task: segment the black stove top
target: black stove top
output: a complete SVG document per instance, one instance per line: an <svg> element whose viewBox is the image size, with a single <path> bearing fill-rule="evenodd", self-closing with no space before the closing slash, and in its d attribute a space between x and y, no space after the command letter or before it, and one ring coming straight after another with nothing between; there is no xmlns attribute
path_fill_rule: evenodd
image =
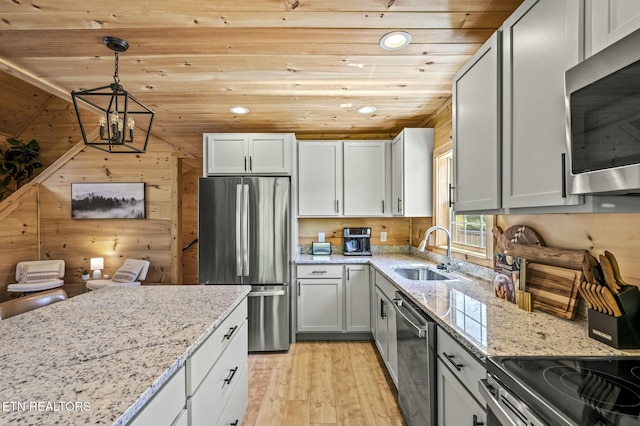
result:
<svg viewBox="0 0 640 426"><path fill-rule="evenodd" d="M487 371L505 385L512 394L527 404L538 417L552 425L599 426L615 426L640 425L640 357L492 357L487 364Z"/></svg>

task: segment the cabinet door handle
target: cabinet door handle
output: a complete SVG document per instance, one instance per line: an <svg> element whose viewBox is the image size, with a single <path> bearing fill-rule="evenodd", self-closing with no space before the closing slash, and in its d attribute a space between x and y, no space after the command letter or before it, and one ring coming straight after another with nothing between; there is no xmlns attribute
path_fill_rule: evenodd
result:
<svg viewBox="0 0 640 426"><path fill-rule="evenodd" d="M445 357L456 369L456 370L461 371L463 365L456 362L455 363L454 356L450 355L445 352L442 352Z"/></svg>
<svg viewBox="0 0 640 426"><path fill-rule="evenodd" d="M297 286L297 293L299 297L300 295L300 288L301 286L300 281L298 281Z"/></svg>
<svg viewBox="0 0 640 426"><path fill-rule="evenodd" d="M473 415L473 426L484 426L484 422L479 422L477 416L478 415Z"/></svg>
<svg viewBox="0 0 640 426"><path fill-rule="evenodd" d="M336 213L339 213L339 200L336 200Z"/></svg>
<svg viewBox="0 0 640 426"><path fill-rule="evenodd" d="M402 198L398 197L397 201L398 207L397 209L399 213L400 212L402 211L401 203L401 199Z"/></svg>
<svg viewBox="0 0 640 426"><path fill-rule="evenodd" d="M250 156L249 159L249 171L252 171L252 156Z"/></svg>
<svg viewBox="0 0 640 426"><path fill-rule="evenodd" d="M325 270L316 270L312 271L312 274L325 274L329 271Z"/></svg>
<svg viewBox="0 0 640 426"><path fill-rule="evenodd" d="M453 204L455 204L453 200L453 190L456 188L451 184L449 184L449 207L452 207Z"/></svg>
<svg viewBox="0 0 640 426"><path fill-rule="evenodd" d="M385 304L385 303L383 299L380 299L380 306L381 318L383 318L384 319L387 315L384 310Z"/></svg>
<svg viewBox="0 0 640 426"><path fill-rule="evenodd" d="M229 340L236 330L237 330L238 326L234 326L229 329L228 333L223 336L225 339Z"/></svg>
<svg viewBox="0 0 640 426"><path fill-rule="evenodd" d="M561 188L562 194L562 198L566 198L567 197L566 176L566 153L562 153L561 156L561 161L562 161L561 165L562 181L561 179L562 184Z"/></svg>
<svg viewBox="0 0 640 426"><path fill-rule="evenodd" d="M382 200L382 214L386 213L385 212L385 202L386 201Z"/></svg>
<svg viewBox="0 0 640 426"><path fill-rule="evenodd" d="M247 158L248 157L244 156L244 170L247 171Z"/></svg>
<svg viewBox="0 0 640 426"><path fill-rule="evenodd" d="M237 426L239 423L239 419L236 419L236 420L228 425L232 426Z"/></svg>
<svg viewBox="0 0 640 426"><path fill-rule="evenodd" d="M347 267L346 269L347 275L347 280L350 280L350 268Z"/></svg>
<svg viewBox="0 0 640 426"><path fill-rule="evenodd" d="M228 376L224 381L225 384L230 384L238 369L237 365L234 369L231 369L229 370L230 372Z"/></svg>

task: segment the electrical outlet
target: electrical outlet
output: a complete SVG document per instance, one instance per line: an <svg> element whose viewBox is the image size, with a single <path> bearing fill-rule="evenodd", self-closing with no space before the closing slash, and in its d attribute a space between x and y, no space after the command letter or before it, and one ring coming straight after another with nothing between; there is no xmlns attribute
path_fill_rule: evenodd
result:
<svg viewBox="0 0 640 426"><path fill-rule="evenodd" d="M386 242L387 240L387 232L383 231L380 234L380 241L382 242Z"/></svg>
<svg viewBox="0 0 640 426"><path fill-rule="evenodd" d="M323 232L319 232L318 235L318 242L325 242L325 233Z"/></svg>

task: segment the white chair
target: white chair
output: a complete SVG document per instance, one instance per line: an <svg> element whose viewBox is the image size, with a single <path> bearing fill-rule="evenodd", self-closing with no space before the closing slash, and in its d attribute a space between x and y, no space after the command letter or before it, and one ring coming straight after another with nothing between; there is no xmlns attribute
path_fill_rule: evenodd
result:
<svg viewBox="0 0 640 426"><path fill-rule="evenodd" d="M96 290L110 286L140 286L142 281L145 279L150 265L150 261L135 259L126 259L123 264L110 279L89 280L86 284L87 289L92 290Z"/></svg>
<svg viewBox="0 0 640 426"><path fill-rule="evenodd" d="M17 264L15 276L17 283L9 284L6 291L18 293L29 293L47 290L59 287L65 283L62 279L65 273L65 264L64 260L42 260L38 261L22 261Z"/></svg>

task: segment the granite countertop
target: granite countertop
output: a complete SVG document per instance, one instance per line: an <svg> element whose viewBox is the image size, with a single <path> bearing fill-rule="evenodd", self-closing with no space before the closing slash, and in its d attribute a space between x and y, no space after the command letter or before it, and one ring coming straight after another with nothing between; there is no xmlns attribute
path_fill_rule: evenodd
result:
<svg viewBox="0 0 640 426"><path fill-rule="evenodd" d="M438 271L455 279L446 281L415 281L404 278L395 272L394 268L403 265L429 265L435 268L434 264L416 256L393 254L375 254L370 257L355 257L338 255L324 256L298 255L296 264L368 263L422 308L444 329L483 361L489 356L583 356L640 355L640 350L618 350L588 337L587 321L582 318L571 322L540 311L527 312L508 302L495 296L492 283L454 272L450 274Z"/></svg>
<svg viewBox="0 0 640 426"><path fill-rule="evenodd" d="M251 286L165 286L111 287L91 292L17 316L0 321L0 400L2 404L0 424L42 425L47 424L73 425L82 424L126 424L246 296Z"/></svg>

